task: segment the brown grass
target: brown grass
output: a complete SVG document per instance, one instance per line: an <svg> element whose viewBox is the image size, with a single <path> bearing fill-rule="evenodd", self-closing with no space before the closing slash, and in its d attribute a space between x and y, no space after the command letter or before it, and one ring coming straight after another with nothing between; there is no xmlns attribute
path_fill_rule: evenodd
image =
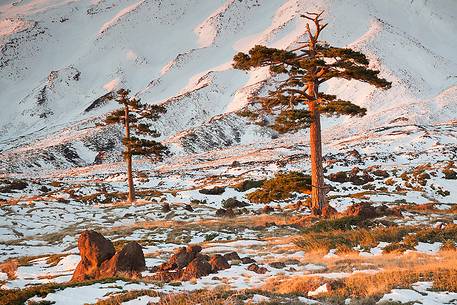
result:
<svg viewBox="0 0 457 305"><path fill-rule="evenodd" d="M154 297L161 296L161 293L158 292L153 290L134 290L132 291L128 291L126 292L113 295L103 300L100 300L95 303L97 305L116 305L121 304L128 301L136 299L143 296L149 296Z"/></svg>
<svg viewBox="0 0 457 305"><path fill-rule="evenodd" d="M0 264L0 271L7 274L9 280L13 280L16 279L16 273L18 266L18 261L16 260L9 260L5 262Z"/></svg>
<svg viewBox="0 0 457 305"><path fill-rule="evenodd" d="M292 277L278 276L270 278L263 286L261 290L282 294L306 294L325 283L329 283L333 289L322 298L343 300L347 298L378 298L396 288L408 288L417 281L432 281L434 290L457 292L457 256L455 251L442 251L439 256L433 256L421 254L414 254L398 256L394 255L383 255L378 257L364 258L353 256L346 258L337 258L329 264L329 269L336 267L340 264L354 267L354 262L360 266L367 265L376 268L377 272L357 272L343 279L325 279L321 277L311 275Z"/></svg>

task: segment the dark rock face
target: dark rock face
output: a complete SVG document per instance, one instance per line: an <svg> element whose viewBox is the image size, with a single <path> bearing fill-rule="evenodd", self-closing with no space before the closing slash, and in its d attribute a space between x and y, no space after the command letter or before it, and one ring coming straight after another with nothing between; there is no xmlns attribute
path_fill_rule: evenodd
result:
<svg viewBox="0 0 457 305"><path fill-rule="evenodd" d="M215 254L210 258L209 263L211 266L213 271L216 271L228 269L230 268L230 264L229 264L227 259L223 256L219 254Z"/></svg>
<svg viewBox="0 0 457 305"><path fill-rule="evenodd" d="M216 216L221 217L225 217L232 218L237 216L233 210L234 209L225 209L221 208L221 209L216 210Z"/></svg>
<svg viewBox="0 0 457 305"><path fill-rule="evenodd" d="M243 201L240 201L238 200L234 197L233 197L222 201L222 205L225 209L229 209L242 208L248 206L249 206L249 204Z"/></svg>
<svg viewBox="0 0 457 305"><path fill-rule="evenodd" d="M171 209L169 203L164 203L161 208L161 210L163 213L167 213L171 211Z"/></svg>
<svg viewBox="0 0 457 305"><path fill-rule="evenodd" d="M181 269L187 266L199 253L203 249L197 245L192 245L187 247L182 247L176 250L175 254L166 262L159 267L159 271L165 271L172 270Z"/></svg>
<svg viewBox="0 0 457 305"><path fill-rule="evenodd" d="M351 206L350 205L344 213L348 216L352 216L364 218L364 219L375 218L377 215L375 208L369 204L365 204L361 203L363 204L355 204Z"/></svg>
<svg viewBox="0 0 457 305"><path fill-rule="evenodd" d="M144 255L141 246L136 242L133 241L124 246L124 247L121 251L116 254L117 259L115 264L117 273L118 272L133 273L138 273L144 271L146 267Z"/></svg>
<svg viewBox="0 0 457 305"><path fill-rule="evenodd" d="M255 264L256 262L255 260L249 257L243 257L242 259L241 257L241 262L244 264Z"/></svg>
<svg viewBox="0 0 457 305"><path fill-rule="evenodd" d="M193 212L194 210L191 205L188 204L184 206L184 209L190 212Z"/></svg>
<svg viewBox="0 0 457 305"><path fill-rule="evenodd" d="M100 277L100 267L103 262L113 257L115 253L115 250L113 244L99 233L94 231L84 231L80 236L78 242L78 248L80 252L81 260L77 266L72 278L72 281L81 281L89 279L95 279Z"/></svg>
<svg viewBox="0 0 457 305"><path fill-rule="evenodd" d="M282 269L286 267L286 264L283 262L273 262L268 265L276 269Z"/></svg>
<svg viewBox="0 0 457 305"><path fill-rule="evenodd" d="M264 267L259 267L257 264L253 263L254 264L249 265L247 269L247 270L252 271L259 274L265 274L268 270Z"/></svg>
<svg viewBox="0 0 457 305"><path fill-rule="evenodd" d="M373 177L369 175L369 173L365 171L361 171L359 168L355 167L350 171L346 172L340 172L332 173L328 175L328 179L331 181L341 183L350 182L355 185L363 185L374 181Z"/></svg>
<svg viewBox="0 0 457 305"><path fill-rule="evenodd" d="M112 242L102 236L101 234L94 231L84 231L80 236L78 243L78 247L80 251L81 259L73 274L72 281L80 281L110 277L114 276L121 273L125 276L136 277L141 276L141 272L146 268L144 255L141 246L135 242L128 243L120 252L116 253Z"/></svg>
<svg viewBox="0 0 457 305"><path fill-rule="evenodd" d="M377 169L372 171L373 175L377 176L378 177L387 178L389 177L389 173L387 171L379 169Z"/></svg>
<svg viewBox="0 0 457 305"><path fill-rule="evenodd" d="M231 253L227 253L223 255L225 259L229 261L236 260L241 260L241 259L238 254L237 252L229 252Z"/></svg>
<svg viewBox="0 0 457 305"><path fill-rule="evenodd" d="M225 191L225 187L215 187L211 189L203 189L199 190L199 193L207 195L220 195L224 193Z"/></svg>
<svg viewBox="0 0 457 305"><path fill-rule="evenodd" d="M230 265L225 257L219 254L216 254L211 257L200 253L202 249L199 245L191 245L189 246L180 248L172 255L168 261L164 263L154 270L155 272L153 278L157 280L163 281L188 280L205 276L218 271L230 268Z"/></svg>
<svg viewBox="0 0 457 305"><path fill-rule="evenodd" d="M210 264L205 258L206 257L198 255L195 259L191 261L187 267L185 269L183 274L181 278L181 280L189 280L195 278L199 278L208 275L213 272L212 266Z"/></svg>

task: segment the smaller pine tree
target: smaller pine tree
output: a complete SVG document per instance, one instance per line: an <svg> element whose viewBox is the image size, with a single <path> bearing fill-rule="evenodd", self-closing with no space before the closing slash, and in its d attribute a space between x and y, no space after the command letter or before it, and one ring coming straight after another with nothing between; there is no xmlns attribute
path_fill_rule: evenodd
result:
<svg viewBox="0 0 457 305"><path fill-rule="evenodd" d="M123 107L113 111L106 116L105 124L122 124L125 130L125 135L122 141L125 148L123 156L127 164L128 186L128 202L135 202L135 195L132 171L132 156L139 155L152 157L156 160L160 160L169 153L167 148L159 142L150 139L160 137L160 133L153 129L148 121L156 121L166 110L163 106L155 105L142 104L139 99L133 98L129 98L130 90L121 89L117 91L117 96L116 101Z"/></svg>

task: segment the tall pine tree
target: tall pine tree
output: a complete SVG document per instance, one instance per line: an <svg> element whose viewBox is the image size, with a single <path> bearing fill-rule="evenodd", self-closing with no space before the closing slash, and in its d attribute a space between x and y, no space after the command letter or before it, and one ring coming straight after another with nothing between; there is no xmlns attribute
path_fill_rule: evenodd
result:
<svg viewBox="0 0 457 305"><path fill-rule="evenodd" d="M252 119L267 125L281 133L296 131L305 128L310 128L311 175L312 181L312 189L311 196L313 213L320 215L327 204L326 188L324 184L320 114L335 115L364 116L367 110L347 101L339 99L334 95L326 94L319 90L321 85L331 79L336 78L365 82L382 89L387 89L391 87L391 83L378 76L379 71L370 69L367 57L361 53L348 48L340 48L331 46L319 40L319 36L327 25L322 23L321 17L324 12L319 13L307 13L300 16L310 21L306 26L307 40L292 50L286 50L257 45L246 54L241 52L234 56L234 68L242 70L267 66L274 77L275 88L265 96L255 97L243 112Z"/></svg>
<svg viewBox="0 0 457 305"><path fill-rule="evenodd" d="M158 119L160 115L166 112L165 108L159 105L154 105L142 104L139 99L129 97L130 90L121 89L117 91L117 96L116 101L123 107L108 114L105 120L105 124L122 124L125 130L125 135L122 141L125 148L123 156L127 164L128 188L128 196L127 200L130 204L135 201L135 194L132 170L132 156L136 155L140 155L152 157L157 160L161 160L168 152L167 148L160 143L151 139L161 136L158 132L151 128L149 121L153 121Z"/></svg>

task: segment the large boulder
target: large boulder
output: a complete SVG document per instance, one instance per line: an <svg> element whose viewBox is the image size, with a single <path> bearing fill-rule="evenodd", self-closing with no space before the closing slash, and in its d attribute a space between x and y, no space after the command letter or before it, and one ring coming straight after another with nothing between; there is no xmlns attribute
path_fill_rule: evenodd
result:
<svg viewBox="0 0 457 305"><path fill-rule="evenodd" d="M78 242L78 246L81 256L81 260L77 266L72 277L71 281L80 281L104 278L119 275L134 277L140 276L142 271L146 268L144 255L141 246L135 242L131 242L124 246L122 250L116 253L113 244L99 233L94 231L84 231L80 236Z"/></svg>
<svg viewBox="0 0 457 305"><path fill-rule="evenodd" d="M159 268L159 271L165 271L181 269L185 267L199 254L202 249L201 246L195 245L189 245L191 246L178 248L169 260L161 265Z"/></svg>
<svg viewBox="0 0 457 305"><path fill-rule="evenodd" d="M125 276L134 277L138 277L146 268L145 260L143 252L141 246L136 242L132 241L125 245L121 251L116 253L111 259L104 262L100 268L100 273L102 277L111 277L117 274L121 274Z"/></svg>
<svg viewBox="0 0 457 305"><path fill-rule="evenodd" d="M348 207L344 213L348 216L360 217L364 219L374 218L378 216L376 210L371 204L367 203L358 203Z"/></svg>
<svg viewBox="0 0 457 305"><path fill-rule="evenodd" d="M199 278L221 270L227 269L231 267L228 261L228 258L219 254L215 254L210 257L200 253L202 249L199 245L191 245L189 246L180 248L176 250L169 260L159 266L152 272L156 272L152 277L153 279L167 282L176 280L185 281L195 278ZM234 252L227 255L231 258L239 258L238 254Z"/></svg>
<svg viewBox="0 0 457 305"><path fill-rule="evenodd" d="M100 277L100 268L103 262L112 258L115 254L115 249L111 241L110 241L97 232L91 230L82 232L78 241L78 248L80 252L81 260L77 266L72 278L72 281L81 281L91 279L95 279Z"/></svg>
<svg viewBox="0 0 457 305"><path fill-rule="evenodd" d="M211 256L209 262L210 266L211 265L213 273L214 272L218 272L216 271L228 269L230 268L230 265L227 259L223 256L219 254L214 254L216 255Z"/></svg>
<svg viewBox="0 0 457 305"><path fill-rule="evenodd" d="M193 259L185 269L181 277L181 280L190 280L194 278L198 278L211 274L213 270L212 267L208 261L207 261L205 256L199 255L194 259Z"/></svg>

